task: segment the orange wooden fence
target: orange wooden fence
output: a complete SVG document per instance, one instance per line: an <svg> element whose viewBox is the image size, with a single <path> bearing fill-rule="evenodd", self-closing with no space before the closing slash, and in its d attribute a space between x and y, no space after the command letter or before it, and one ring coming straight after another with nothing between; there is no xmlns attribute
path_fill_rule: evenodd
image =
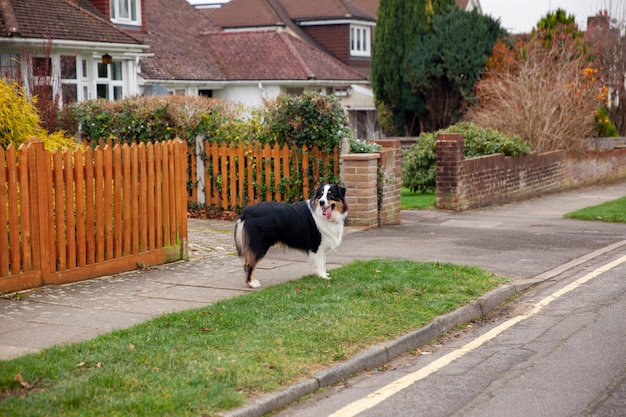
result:
<svg viewBox="0 0 626 417"><path fill-rule="evenodd" d="M17 150L12 146L0 150L0 293L35 287L45 284L57 284L117 273L145 266L187 258L187 240L186 145L178 140L145 145L141 144L89 147L52 154L45 150L42 140L32 139Z"/></svg>
<svg viewBox="0 0 626 417"><path fill-rule="evenodd" d="M301 148L267 144L263 145L221 144L204 142L198 154L197 150L187 149L190 162L190 181L193 185L189 197L189 202L196 203L203 201L199 197L200 192L204 194L204 204L229 210L238 209L259 201L295 201L310 198L310 192L326 178L338 176L338 151L336 146L332 153L323 153L316 145L309 148L305 145ZM201 174L197 173L197 158L201 158L204 168Z"/></svg>

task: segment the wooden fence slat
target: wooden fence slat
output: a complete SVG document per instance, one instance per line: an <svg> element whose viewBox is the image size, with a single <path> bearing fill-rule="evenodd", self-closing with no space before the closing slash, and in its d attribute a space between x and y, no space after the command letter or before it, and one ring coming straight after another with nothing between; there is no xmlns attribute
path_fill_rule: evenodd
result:
<svg viewBox="0 0 626 417"><path fill-rule="evenodd" d="M197 162L196 153L200 151L199 146L200 141L198 139L195 146L191 146L186 142L186 152L189 159L190 170L189 171L189 180L192 185L191 190L190 201L194 202L198 202L198 189L197 185L199 180L197 176ZM205 183L205 189L206 187L206 181Z"/></svg>
<svg viewBox="0 0 626 417"><path fill-rule="evenodd" d="M237 190L235 198L235 206L240 207L244 207L245 203L245 184L246 180L245 175L245 164L246 166L245 150L243 146L237 146L236 149L237 171Z"/></svg>
<svg viewBox="0 0 626 417"><path fill-rule="evenodd" d="M68 269L75 268L76 266L76 257L75 204L74 177L72 168L73 160L73 155L71 151L66 151L64 154L64 172L65 190L64 194L65 198L66 224L66 246L67 250L66 254L67 258L66 264Z"/></svg>
<svg viewBox="0 0 626 417"><path fill-rule="evenodd" d="M56 150L53 155L53 180L55 215L55 246L56 266L57 270L63 270L67 269L66 258L66 244L67 240L65 232L65 227L66 221L65 216L67 213L64 202L65 198L64 196L65 190L63 179L63 156L60 150Z"/></svg>
<svg viewBox="0 0 626 417"><path fill-rule="evenodd" d="M147 231L147 217L148 213L147 204L147 158L145 145L143 142L138 145L138 159L139 175L138 180L139 202L139 223L139 233L140 251L142 252L147 251L148 232Z"/></svg>
<svg viewBox="0 0 626 417"><path fill-rule="evenodd" d="M113 198L113 156L111 144L107 144L103 149L104 157L104 211L105 243L104 241L105 259L108 260L113 259L114 234L113 221L114 212L115 208Z"/></svg>
<svg viewBox="0 0 626 417"><path fill-rule="evenodd" d="M146 146L147 180L147 185L146 189L147 195L147 203L146 216L148 221L146 226L148 238L147 243L147 250L155 250L155 229L157 226L154 221L156 213L155 200L155 177L154 166L155 162L154 151L154 147L152 143L150 143Z"/></svg>
<svg viewBox="0 0 626 417"><path fill-rule="evenodd" d="M51 155L45 149L43 141L35 138L26 143L31 148L31 157L32 157L30 174L33 209L32 224L36 231L33 235L33 255L36 259L34 265L38 270L26 278L32 284L42 285L45 276L56 269L56 263L53 255L55 251L54 247L52 189L52 162Z"/></svg>
<svg viewBox="0 0 626 417"><path fill-rule="evenodd" d="M20 221L21 245L22 271L32 271L32 256L31 252L32 238L30 207L30 195L31 191L29 185L28 167L31 159L35 162L33 158L29 158L29 151L33 151L31 147L22 145L19 150L18 154L20 162L19 166L20 196Z"/></svg>
<svg viewBox="0 0 626 417"><path fill-rule="evenodd" d="M230 207L236 207L236 192L238 189L236 172L237 172L236 166L237 162L237 150L238 146L231 144L228 149L228 160L229 174L228 189L227 191L229 199L229 205L226 209Z"/></svg>
<svg viewBox="0 0 626 417"><path fill-rule="evenodd" d="M272 156L274 176L274 200L279 202L283 200L281 194L279 185L281 178L281 171L280 173L281 166L280 161L282 156L280 150L278 143L276 143L272 148Z"/></svg>
<svg viewBox="0 0 626 417"><path fill-rule="evenodd" d="M308 148L307 145L303 145L302 150L302 164L301 166L302 172L301 172L303 180L303 194L306 199L309 195L309 177L308 173L309 169Z"/></svg>
<svg viewBox="0 0 626 417"><path fill-rule="evenodd" d="M139 215L139 189L138 191L139 162L138 147L136 143L133 143L130 148L131 150L131 213L131 253L135 254L139 253L140 244Z"/></svg>
<svg viewBox="0 0 626 417"><path fill-rule="evenodd" d="M124 192L123 183L122 150L121 144L116 144L113 149L112 154L114 175L113 176L114 185L113 190L114 196L113 200L114 212L113 224L114 234L114 240L113 244L114 248L114 258L120 258L123 253L123 239L124 235L123 224L123 207L122 205Z"/></svg>
<svg viewBox="0 0 626 417"><path fill-rule="evenodd" d="M221 209L228 209L228 177L227 173L228 163L228 151L225 143L222 142L219 153L220 157L221 181L221 185L220 189L221 193Z"/></svg>
<svg viewBox="0 0 626 417"><path fill-rule="evenodd" d="M123 174L123 237L124 235L123 244L123 255L128 256L132 254L132 238L131 240L132 230L131 226L132 220L131 206L132 206L131 200L133 197L131 191L131 151L128 144L124 144L122 148Z"/></svg>
<svg viewBox="0 0 626 417"><path fill-rule="evenodd" d="M0 146L0 277L7 276L9 271L9 246L8 209L7 180L6 157L4 148Z"/></svg>
<svg viewBox="0 0 626 417"><path fill-rule="evenodd" d="M85 224L86 220L85 215L85 190L86 186L84 178L84 153L81 148L77 148L74 154L74 173L76 188L76 231L77 253L77 267L84 267L86 264L86 245Z"/></svg>
<svg viewBox="0 0 626 417"><path fill-rule="evenodd" d="M104 203L104 158L102 145L98 145L94 151L94 159L95 163L94 167L95 177L94 187L95 191L95 214L96 258L97 263L103 262L105 259L105 226L104 221L105 217L104 212L105 208Z"/></svg>
<svg viewBox="0 0 626 417"><path fill-rule="evenodd" d="M177 183L176 178L175 152L173 142L168 142L168 157L167 161L169 174L166 178L169 183L169 202L170 214L169 245L176 245L177 219L176 212L177 208L176 191Z"/></svg>
<svg viewBox="0 0 626 417"><path fill-rule="evenodd" d="M211 145L211 161L210 159L212 169L213 179L210 183L212 192L211 193L211 205L219 205L219 191L217 185L217 181L219 169L219 149L218 144L214 142Z"/></svg>
<svg viewBox="0 0 626 417"><path fill-rule="evenodd" d="M95 263L96 256L95 233L95 212L94 189L94 155L92 147L88 147L85 152L84 156L85 160L85 213L86 220L85 227L86 238L87 260L87 265Z"/></svg>
<svg viewBox="0 0 626 417"><path fill-rule="evenodd" d="M272 201L271 184L271 150L269 144L266 143L263 147L262 156L264 171L265 179L264 177L265 193L265 201Z"/></svg>
<svg viewBox="0 0 626 417"><path fill-rule="evenodd" d="M289 148L285 143L282 148L283 162L283 176L286 180L286 188L285 190L286 196L290 196L291 189L289 180L291 175L290 170L290 159L291 153Z"/></svg>
<svg viewBox="0 0 626 417"><path fill-rule="evenodd" d="M156 203L155 218L155 223L156 227L155 234L155 243L158 248L163 247L163 185L162 162L162 146L160 143L156 143L154 147L154 156L155 160L154 164L155 174L155 199Z"/></svg>
<svg viewBox="0 0 626 417"><path fill-rule="evenodd" d="M170 209L170 183L169 178L170 174L169 167L169 148L168 144L162 144L162 165L161 167L163 183L163 245L168 246L172 244L170 237L171 212Z"/></svg>
<svg viewBox="0 0 626 417"><path fill-rule="evenodd" d="M255 158L253 153L252 144L247 144L244 151L244 158L245 170L247 177L247 197L242 200L242 207L246 205L246 202L250 203L255 201L254 190L254 185L253 170Z"/></svg>

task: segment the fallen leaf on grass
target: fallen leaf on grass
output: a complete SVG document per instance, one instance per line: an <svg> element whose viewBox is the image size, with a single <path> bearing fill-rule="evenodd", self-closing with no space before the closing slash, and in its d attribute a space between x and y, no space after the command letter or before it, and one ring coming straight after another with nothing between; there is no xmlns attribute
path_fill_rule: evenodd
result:
<svg viewBox="0 0 626 417"><path fill-rule="evenodd" d="M20 372L14 377L14 381L19 383L23 388L30 388L30 384L26 381L23 378Z"/></svg>
<svg viewBox="0 0 626 417"><path fill-rule="evenodd" d="M77 364L76 367L81 367L85 365L85 362L81 362Z"/></svg>

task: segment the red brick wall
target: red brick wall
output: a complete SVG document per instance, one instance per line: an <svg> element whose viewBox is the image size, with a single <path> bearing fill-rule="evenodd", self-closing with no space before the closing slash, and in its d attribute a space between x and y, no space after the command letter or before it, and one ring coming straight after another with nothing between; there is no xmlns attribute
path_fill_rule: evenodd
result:
<svg viewBox="0 0 626 417"><path fill-rule="evenodd" d="M361 154L342 154L342 177L347 189L346 198L348 206L348 225L370 227L381 225L399 224L401 220L400 194L401 182L401 152L400 141L387 141L378 142L384 146L379 153Z"/></svg>
<svg viewBox="0 0 626 417"><path fill-rule="evenodd" d="M566 155L565 151L555 151L542 154L533 153L529 155L516 157L506 157L502 154L498 154L469 159L463 158L464 144L462 134L444 134L438 136L436 147L437 180L436 189L437 206L440 208L461 211L485 206L502 204L544 194L562 191L571 188L618 180L626 178L626 150L613 150L587 153L578 155Z"/></svg>

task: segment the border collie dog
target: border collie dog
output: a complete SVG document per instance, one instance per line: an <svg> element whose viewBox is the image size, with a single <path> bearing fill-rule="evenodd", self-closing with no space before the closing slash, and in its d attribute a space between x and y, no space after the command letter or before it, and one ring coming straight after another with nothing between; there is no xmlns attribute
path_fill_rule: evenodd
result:
<svg viewBox="0 0 626 417"><path fill-rule="evenodd" d="M317 188L312 199L293 203L262 202L245 207L235 225L234 237L238 255L243 258L243 266L247 285L252 288L257 288L261 285L255 278L255 270L258 264L264 257L271 246L279 244L306 252L315 273L321 278L329 279L326 269L326 253L338 247L341 242L343 234L344 222L347 216L347 205L345 201L345 188L335 184L323 184Z"/></svg>

